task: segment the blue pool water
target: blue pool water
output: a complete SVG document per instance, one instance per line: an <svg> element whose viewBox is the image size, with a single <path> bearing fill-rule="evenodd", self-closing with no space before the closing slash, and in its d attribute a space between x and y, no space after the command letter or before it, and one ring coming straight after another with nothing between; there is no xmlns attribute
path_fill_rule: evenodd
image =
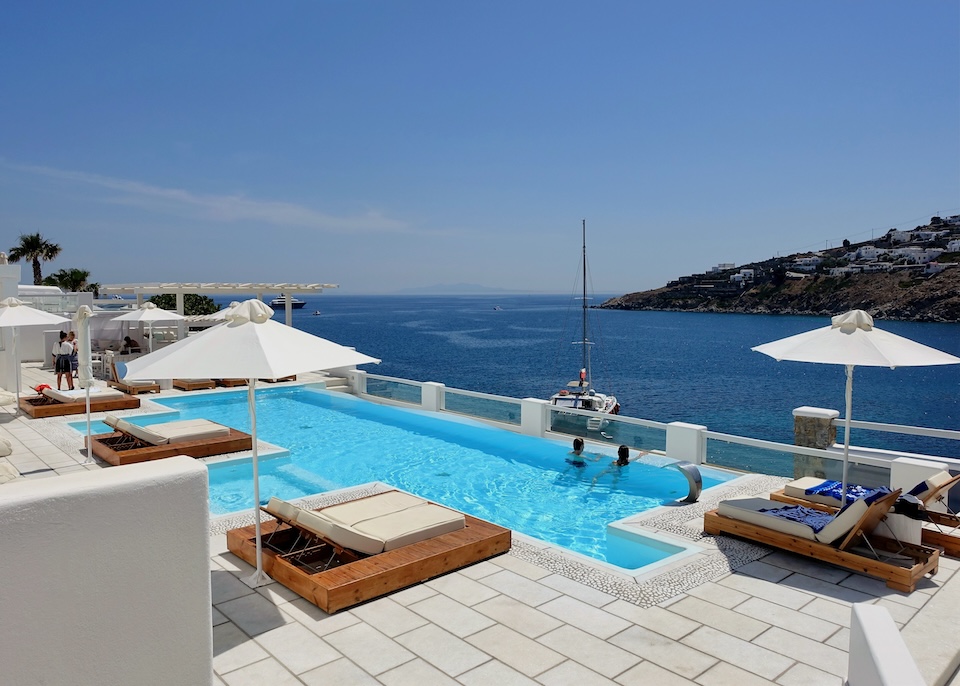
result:
<svg viewBox="0 0 960 686"><path fill-rule="evenodd" d="M542 540L630 569L662 559L678 551L667 546L624 545L620 539L608 547L606 524L686 496L687 482L677 469L634 463L621 471L607 471L615 454L589 455L586 468L567 464L569 444L514 434L468 420L449 421L420 412L376 405L353 397L302 388L257 390L257 422L259 439L288 449L290 454L260 460L261 497L293 498L374 481L381 481ZM205 417L243 431L250 431L246 391L177 397L155 401L176 411L176 415L165 415L161 420ZM211 512L216 515L252 508L252 468L249 458L209 464ZM703 468L704 489L734 477L729 473ZM85 433L85 422L74 422L71 426ZM137 423L153 423L143 416Z"/></svg>

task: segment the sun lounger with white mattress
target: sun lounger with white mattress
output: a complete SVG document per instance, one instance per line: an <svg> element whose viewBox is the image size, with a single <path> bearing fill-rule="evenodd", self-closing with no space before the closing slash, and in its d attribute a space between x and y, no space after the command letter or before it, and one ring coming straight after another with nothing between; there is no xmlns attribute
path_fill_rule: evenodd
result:
<svg viewBox="0 0 960 686"><path fill-rule="evenodd" d="M92 449L94 455L114 465L126 464L170 457L176 455L187 455L198 458L252 449L252 439L250 435L205 419L184 420L141 426L112 415L108 415L103 421L116 430L114 433L92 436Z"/></svg>
<svg viewBox="0 0 960 686"><path fill-rule="evenodd" d="M939 551L929 547L900 542L876 536L873 531L885 517L900 494L898 490L880 496L868 504L866 499L860 499L835 516L810 508L817 516L804 517L803 512L797 513L798 506L783 505L761 498L738 498L722 501L717 509L704 514L704 532L710 534L728 534L776 547L862 573L884 579L891 588L912 593L918 581L928 574L936 574L939 562ZM826 521L821 520L823 514L828 514Z"/></svg>
<svg viewBox="0 0 960 686"><path fill-rule="evenodd" d="M390 491L315 510L302 509L273 497L263 509L277 519L262 524L264 538L263 569L273 578L330 613L411 585L507 551L512 543L509 530L406 493ZM251 564L255 562L254 526L228 531L228 549Z"/></svg>
<svg viewBox="0 0 960 686"><path fill-rule="evenodd" d="M79 389L60 391L46 387L40 395L20 397L19 407L32 418L41 418L74 414L82 414L86 412L86 389ZM90 393L90 412L101 412L125 409L134 409L140 406L140 399L115 389L101 386L94 386L89 389Z"/></svg>

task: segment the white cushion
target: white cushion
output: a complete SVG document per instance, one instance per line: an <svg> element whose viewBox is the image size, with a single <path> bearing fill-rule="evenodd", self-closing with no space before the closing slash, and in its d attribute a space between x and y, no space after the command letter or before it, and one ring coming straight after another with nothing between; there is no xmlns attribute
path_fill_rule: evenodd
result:
<svg viewBox="0 0 960 686"><path fill-rule="evenodd" d="M388 551L464 528L465 519L463 514L435 504L426 503L364 521L356 525L356 530L375 537L384 541L384 550Z"/></svg>
<svg viewBox="0 0 960 686"><path fill-rule="evenodd" d="M834 542L847 535L853 527L857 524L869 507L864 499L858 499L852 503L842 511L827 525L816 535L816 539L821 542L829 544Z"/></svg>
<svg viewBox="0 0 960 686"><path fill-rule="evenodd" d="M303 528L327 539L345 548L370 555L378 554L384 550L384 544L383 540L342 525L325 517L320 513L308 510L299 510L296 523Z"/></svg>
<svg viewBox="0 0 960 686"><path fill-rule="evenodd" d="M931 476L921 483L927 487L921 492L915 494L918 499L923 500L931 494L931 492L937 489L952 478L953 478L948 471L942 470Z"/></svg>
<svg viewBox="0 0 960 686"><path fill-rule="evenodd" d="M0 484L17 479L20 475L19 471L15 468L6 460L0 460Z"/></svg>
<svg viewBox="0 0 960 686"><path fill-rule="evenodd" d="M86 394L86 389L75 389L71 391L60 391L50 388L46 388L43 392L44 395L60 402L75 402L85 400ZM90 387L91 400L100 400L110 398L121 398L124 394L120 391L115 389L100 387Z"/></svg>
<svg viewBox="0 0 960 686"><path fill-rule="evenodd" d="M760 510L776 508L777 504L763 498L746 497L726 500L719 503L717 512L721 515L773 530L785 534L809 540L815 540L815 535L811 527L802 523L789 520L762 512Z"/></svg>
<svg viewBox="0 0 960 686"><path fill-rule="evenodd" d="M826 480L816 477L804 477L784 485L784 495L832 506L838 506L840 502L838 498L816 494L807 494L806 491L821 485Z"/></svg>
<svg viewBox="0 0 960 686"><path fill-rule="evenodd" d="M152 430L148 427L142 427L128 422L124 422L125 427L121 430L139 439L154 445L163 445L169 442L168 438Z"/></svg>
<svg viewBox="0 0 960 686"><path fill-rule="evenodd" d="M404 510L411 507L423 505L427 502L421 498L398 491L388 491L388 492L367 497L341 504L326 507L321 509L322 513L329 519L347 526L354 526L363 521Z"/></svg>
<svg viewBox="0 0 960 686"><path fill-rule="evenodd" d="M12 445L10 441L4 438L0 438L0 457L6 456L12 454Z"/></svg>
<svg viewBox="0 0 960 686"><path fill-rule="evenodd" d="M288 521L296 521L300 508L288 502L275 497L271 497L265 509L271 514Z"/></svg>
<svg viewBox="0 0 960 686"><path fill-rule="evenodd" d="M224 437L229 436L229 428L211 421L203 419L195 419L155 424L147 427L152 433L170 443L174 443Z"/></svg>

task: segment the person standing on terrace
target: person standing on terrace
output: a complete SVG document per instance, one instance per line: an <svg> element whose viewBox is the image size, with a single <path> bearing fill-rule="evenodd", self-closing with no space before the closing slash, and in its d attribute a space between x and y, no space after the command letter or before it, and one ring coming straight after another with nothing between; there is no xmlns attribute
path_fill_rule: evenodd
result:
<svg viewBox="0 0 960 686"><path fill-rule="evenodd" d="M68 390L74 390L73 380L71 366L71 356L74 351L74 347L67 340L68 336L66 332L61 331L59 337L59 342L54 344L52 351L52 355L54 359L54 366L56 374L58 390L62 390L62 380L65 374L68 384Z"/></svg>

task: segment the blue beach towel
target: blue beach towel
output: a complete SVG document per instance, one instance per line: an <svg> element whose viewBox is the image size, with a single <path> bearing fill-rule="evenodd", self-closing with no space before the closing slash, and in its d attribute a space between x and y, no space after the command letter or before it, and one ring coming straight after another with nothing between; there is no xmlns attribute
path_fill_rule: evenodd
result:
<svg viewBox="0 0 960 686"><path fill-rule="evenodd" d="M890 489L885 487L875 488L868 488L858 485L848 483L847 488L846 505L862 498L868 498L868 505L878 497L890 493ZM818 495L827 497L831 497L838 501L841 501L842 485L841 481L827 480L816 486L805 490L806 495Z"/></svg>
<svg viewBox="0 0 960 686"><path fill-rule="evenodd" d="M801 523L810 526L815 533L819 533L822 529L834 519L834 515L818 510L802 506L786 506L777 508L763 509L758 511L784 519Z"/></svg>

